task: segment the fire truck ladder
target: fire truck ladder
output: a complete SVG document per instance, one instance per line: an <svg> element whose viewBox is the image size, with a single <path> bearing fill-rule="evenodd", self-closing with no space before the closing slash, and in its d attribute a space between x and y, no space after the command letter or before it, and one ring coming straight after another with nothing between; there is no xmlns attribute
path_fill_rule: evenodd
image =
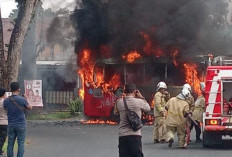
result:
<svg viewBox="0 0 232 157"><path fill-rule="evenodd" d="M217 101L217 103L215 99L215 103L213 100L213 102L211 101L206 104L207 106L210 105L217 105L223 103L221 101ZM204 92L207 94L211 95L212 94L216 94L214 95L220 94L221 96L221 91L217 91L219 90L212 92L213 91ZM215 114L215 116L223 114L221 113L223 112L219 113L207 113L210 115L214 116ZM210 83L217 82L218 82L218 80L208 80L205 82L212 82Z"/></svg>
<svg viewBox="0 0 232 157"><path fill-rule="evenodd" d="M217 63L221 66L227 66L232 65L232 60L230 59L223 59L223 56L218 56L217 59L215 58Z"/></svg>
<svg viewBox="0 0 232 157"><path fill-rule="evenodd" d="M224 60L224 65L232 65L232 60Z"/></svg>

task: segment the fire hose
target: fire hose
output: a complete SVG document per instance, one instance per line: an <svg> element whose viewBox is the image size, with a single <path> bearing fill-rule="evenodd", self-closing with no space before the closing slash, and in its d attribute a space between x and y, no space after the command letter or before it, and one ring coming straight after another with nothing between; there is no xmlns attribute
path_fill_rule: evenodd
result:
<svg viewBox="0 0 232 157"><path fill-rule="evenodd" d="M189 145L190 137L190 127L186 121L186 128L187 126L186 131L187 131L186 134L187 135L186 138L186 147L188 143ZM190 120L195 127L200 128L200 127L196 121L191 117L191 114L188 114L187 119Z"/></svg>
<svg viewBox="0 0 232 157"><path fill-rule="evenodd" d="M193 122L193 125L198 127L199 129L200 127L196 121L192 118L190 114L188 115L188 119L192 120L190 121Z"/></svg>

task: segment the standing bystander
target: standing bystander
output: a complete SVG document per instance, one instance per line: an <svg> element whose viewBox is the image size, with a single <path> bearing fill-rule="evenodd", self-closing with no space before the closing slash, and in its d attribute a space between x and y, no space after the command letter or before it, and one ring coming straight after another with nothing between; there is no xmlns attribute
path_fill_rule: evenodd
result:
<svg viewBox="0 0 232 157"><path fill-rule="evenodd" d="M13 149L15 142L15 141L17 137L18 147L17 157L23 157L24 153L24 147L26 132L26 131L25 110L31 110L32 108L32 106L28 104L27 100L24 97L20 96L19 97L20 89L19 85L17 82L13 82L10 86L12 94L13 95L4 100L4 107L7 111L8 121L8 142L7 153L7 157L13 157Z"/></svg>
<svg viewBox="0 0 232 157"><path fill-rule="evenodd" d="M7 135L7 127L8 123L6 110L4 109L3 104L5 97L5 92L6 92L4 88L0 88L0 157L3 157L3 151L2 149L6 139Z"/></svg>
<svg viewBox="0 0 232 157"><path fill-rule="evenodd" d="M120 115L119 134L119 156L122 157L143 157L142 146L141 137L142 139L141 132L141 128L137 131L133 131L126 117L126 110L123 98L120 98L116 103L114 111L115 115ZM126 84L125 87L125 98L128 108L133 111L137 113L137 114L141 119L142 111L146 112L150 111L150 106L138 90L136 90L136 85L134 84Z"/></svg>

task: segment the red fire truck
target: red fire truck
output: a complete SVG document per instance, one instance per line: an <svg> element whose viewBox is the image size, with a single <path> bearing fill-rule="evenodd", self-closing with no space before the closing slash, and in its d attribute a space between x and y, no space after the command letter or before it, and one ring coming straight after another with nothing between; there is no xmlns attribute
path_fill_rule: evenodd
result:
<svg viewBox="0 0 232 157"><path fill-rule="evenodd" d="M232 136L232 101L232 60L224 57L219 56L209 61L210 65L207 69L206 78L205 98L206 102L206 106L205 111L203 114L203 145L206 147L214 145L222 144L224 138Z"/></svg>

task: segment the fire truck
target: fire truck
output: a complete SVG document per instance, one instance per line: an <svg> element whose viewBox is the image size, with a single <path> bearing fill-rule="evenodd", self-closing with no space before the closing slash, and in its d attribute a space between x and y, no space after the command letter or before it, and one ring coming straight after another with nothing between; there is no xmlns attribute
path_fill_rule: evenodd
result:
<svg viewBox="0 0 232 157"><path fill-rule="evenodd" d="M219 145L222 144L223 140L232 136L232 101L232 61L230 57L226 58L226 57L219 56L214 58L209 59L209 65L207 68L206 76L205 99L206 104L205 111L203 114L203 123L202 127L203 131L203 146L207 147L215 145Z"/></svg>

